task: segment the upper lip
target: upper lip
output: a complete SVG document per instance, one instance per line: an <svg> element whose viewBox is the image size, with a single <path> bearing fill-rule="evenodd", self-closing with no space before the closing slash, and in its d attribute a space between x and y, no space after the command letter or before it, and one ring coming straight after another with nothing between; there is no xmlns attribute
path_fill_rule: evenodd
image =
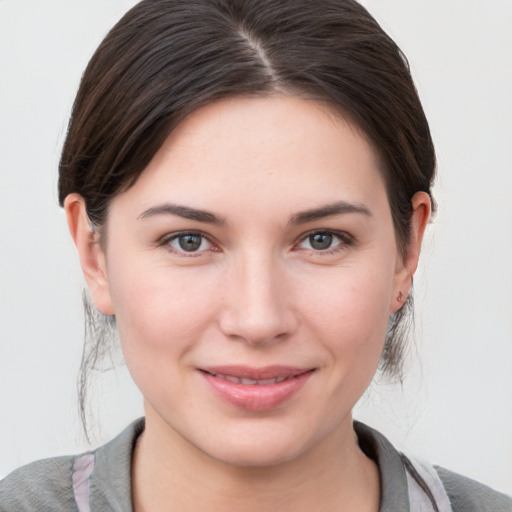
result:
<svg viewBox="0 0 512 512"><path fill-rule="evenodd" d="M258 368L240 365L231 365L227 366L201 367L200 370L213 375L219 375L230 376L242 379L262 380L278 378L285 378L294 377L313 370L315 369L311 367L296 367L280 365L274 365Z"/></svg>

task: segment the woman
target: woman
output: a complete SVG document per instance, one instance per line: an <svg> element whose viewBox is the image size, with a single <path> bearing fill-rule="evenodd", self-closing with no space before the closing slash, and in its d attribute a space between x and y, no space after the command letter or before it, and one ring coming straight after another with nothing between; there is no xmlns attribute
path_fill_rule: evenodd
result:
<svg viewBox="0 0 512 512"><path fill-rule="evenodd" d="M427 123L401 52L362 7L351 1L300 2L296 1L241 2L145 0L128 13L110 33L90 61L77 96L60 165L59 194L95 308L117 325L126 363L145 400L145 422L137 422L109 444L91 453L41 462L13 473L0 487L0 505L7 510L257 510L511 510L511 500L475 482L402 456L378 433L351 420L351 409L369 384L378 366L390 374L400 372L404 320L423 235L432 207L430 190L436 161Z"/></svg>

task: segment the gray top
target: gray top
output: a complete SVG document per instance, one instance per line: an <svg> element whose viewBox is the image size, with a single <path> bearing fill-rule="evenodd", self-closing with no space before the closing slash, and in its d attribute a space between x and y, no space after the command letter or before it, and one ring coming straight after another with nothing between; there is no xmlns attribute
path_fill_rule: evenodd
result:
<svg viewBox="0 0 512 512"><path fill-rule="evenodd" d="M131 459L136 440L144 428L144 420L137 420L112 441L93 451L77 456L66 456L37 461L15 471L0 482L0 512L39 511L72 512L132 512L131 493ZM423 467L397 451L383 435L363 424L356 422L355 427L361 447L367 455L378 463L381 477L381 499L380 512L407 512L451 510L455 512L512 512L512 498L498 492L484 485L441 468ZM434 489L437 480L440 489ZM445 505L443 496L447 497Z"/></svg>

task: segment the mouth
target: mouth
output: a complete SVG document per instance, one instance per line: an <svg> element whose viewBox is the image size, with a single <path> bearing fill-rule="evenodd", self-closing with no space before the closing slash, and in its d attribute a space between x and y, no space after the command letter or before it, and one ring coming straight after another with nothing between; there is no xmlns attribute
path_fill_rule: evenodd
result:
<svg viewBox="0 0 512 512"><path fill-rule="evenodd" d="M199 371L208 383L215 394L236 408L252 411L264 411L274 409L282 405L296 395L314 372L316 368L301 368L282 366L274 366L257 369L240 366L231 366L227 367L204 368Z"/></svg>
<svg viewBox="0 0 512 512"><path fill-rule="evenodd" d="M250 385L270 385L279 383L294 377L285 377L281 376L267 379L260 379L240 378L229 374L225 375L221 374L210 374L213 376L220 379L226 380L233 383L237 384Z"/></svg>

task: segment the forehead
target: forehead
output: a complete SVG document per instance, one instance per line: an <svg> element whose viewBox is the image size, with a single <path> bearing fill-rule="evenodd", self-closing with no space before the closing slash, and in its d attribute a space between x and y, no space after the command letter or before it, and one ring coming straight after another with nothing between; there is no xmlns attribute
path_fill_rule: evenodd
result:
<svg viewBox="0 0 512 512"><path fill-rule="evenodd" d="M180 199L200 203L217 201L220 209L228 199L230 204L251 205L257 209L266 204L275 208L276 200L289 205L315 201L324 203L342 200L362 202L375 202L375 195L381 195L385 188L376 153L367 139L353 124L322 103L289 96L276 95L271 97L234 98L217 102L195 111L174 129L134 186L122 195L129 194L143 209L150 202Z"/></svg>

